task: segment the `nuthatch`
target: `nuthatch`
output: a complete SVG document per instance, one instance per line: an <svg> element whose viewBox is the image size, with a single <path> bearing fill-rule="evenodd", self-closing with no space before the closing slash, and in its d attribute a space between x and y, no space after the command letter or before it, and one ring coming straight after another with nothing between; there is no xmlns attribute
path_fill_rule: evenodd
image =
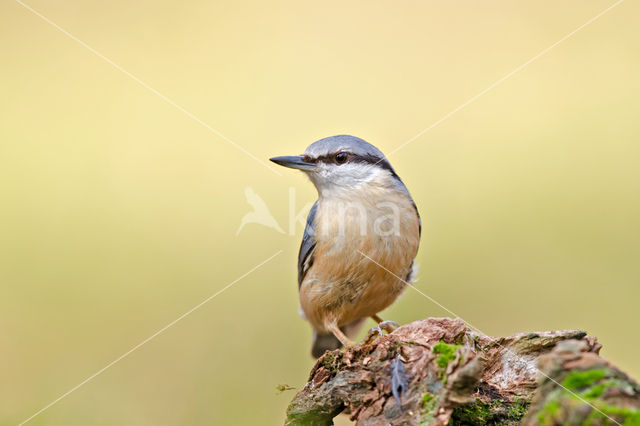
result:
<svg viewBox="0 0 640 426"><path fill-rule="evenodd" d="M340 135L319 140L310 145L302 156L286 156L270 158L276 164L304 171L318 190L318 199L310 210L298 257L298 281L301 313L314 329L312 355L319 358L325 351L353 345L352 340L366 319L370 317L380 325L373 329L381 334L381 328L392 332L394 322L382 320L377 314L391 305L402 292L413 277L413 262L418 248L421 230L420 218L416 206L407 189L380 150L363 140L349 135Z"/></svg>

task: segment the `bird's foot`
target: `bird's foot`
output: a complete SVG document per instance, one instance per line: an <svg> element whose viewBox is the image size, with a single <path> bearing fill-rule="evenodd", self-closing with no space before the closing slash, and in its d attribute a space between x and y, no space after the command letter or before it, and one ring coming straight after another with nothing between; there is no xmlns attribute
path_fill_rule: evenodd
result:
<svg viewBox="0 0 640 426"><path fill-rule="evenodd" d="M377 326L375 326L369 330L362 343L365 344L370 344L374 342L377 338L383 335L383 331L381 327Z"/></svg>
<svg viewBox="0 0 640 426"><path fill-rule="evenodd" d="M383 330L388 332L386 333L391 333L399 327L399 325L397 322L389 320L379 322L378 327Z"/></svg>

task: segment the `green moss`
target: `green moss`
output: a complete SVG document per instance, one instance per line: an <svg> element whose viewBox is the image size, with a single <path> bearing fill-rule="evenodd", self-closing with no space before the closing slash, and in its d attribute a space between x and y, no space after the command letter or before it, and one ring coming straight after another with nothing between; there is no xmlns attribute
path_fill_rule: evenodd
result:
<svg viewBox="0 0 640 426"><path fill-rule="evenodd" d="M640 426L640 410L636 410L610 405L603 403L595 403L595 407L599 410L592 410L584 423L588 425L593 424L615 424L611 419L614 419L616 423L621 421L623 426Z"/></svg>
<svg viewBox="0 0 640 426"><path fill-rule="evenodd" d="M428 409L432 408L435 402L435 396L429 393L425 393L422 398L422 405L424 409Z"/></svg>
<svg viewBox="0 0 640 426"><path fill-rule="evenodd" d="M432 352L439 355L437 359L436 358L436 363L440 368L445 369L450 362L455 359L456 352L460 347L460 345L452 345L441 341L432 347Z"/></svg>
<svg viewBox="0 0 640 426"><path fill-rule="evenodd" d="M340 369L340 357L335 355L337 354L331 352L327 352L324 356L320 364L332 373L337 373Z"/></svg>
<svg viewBox="0 0 640 426"><path fill-rule="evenodd" d="M566 388L570 390L583 389L604 378L607 372L603 369L591 369L593 370L581 371L573 371L563 380L562 385Z"/></svg>
<svg viewBox="0 0 640 426"><path fill-rule="evenodd" d="M604 384L599 384L592 387L581 394L582 397L586 399L594 399L599 398L603 394L607 387L608 387L606 383L602 383Z"/></svg>
<svg viewBox="0 0 640 426"><path fill-rule="evenodd" d="M333 423L332 419L340 413L344 408L343 406L333 407L321 407L317 409L311 409L306 405L298 407L290 405L287 411L287 419L285 423L287 425L303 425L307 426L332 425Z"/></svg>
<svg viewBox="0 0 640 426"><path fill-rule="evenodd" d="M556 400L552 400L547 402L537 417L538 421L541 425L554 424L553 420L556 415L561 407L560 403Z"/></svg>
<svg viewBox="0 0 640 426"><path fill-rule="evenodd" d="M623 426L640 426L640 411L635 411L628 416L623 424Z"/></svg>
<svg viewBox="0 0 640 426"><path fill-rule="evenodd" d="M606 376L606 370L599 369L584 371L574 371L567 376L562 384L575 393L569 393L565 389L559 388L547 396L547 403L538 414L537 419L541 425L554 425L572 418L586 426L599 426L621 424L625 426L640 426L640 411L608 404L602 398L608 388L624 386L624 382L614 379L598 382ZM577 390L582 390L576 395Z"/></svg>
<svg viewBox="0 0 640 426"><path fill-rule="evenodd" d="M490 402L485 402L477 398L475 402L458 407L453 412L449 425L467 426L472 425L493 425L497 424L504 425L514 425L518 424L527 411L528 403L518 400L511 401L505 400L497 400Z"/></svg>
<svg viewBox="0 0 640 426"><path fill-rule="evenodd" d="M620 387L621 389L625 389L625 383L615 379L612 379L592 386L580 394L581 397L588 400L591 400L600 398L608 388L616 387Z"/></svg>
<svg viewBox="0 0 640 426"><path fill-rule="evenodd" d="M481 425L486 424L491 420L492 416L490 405L479 400L474 403L464 405L455 409L450 420L449 425Z"/></svg>
<svg viewBox="0 0 640 426"><path fill-rule="evenodd" d="M522 418L526 414L529 404L525 401L521 400L518 398L514 398L513 404L507 407L507 413L510 418L518 419Z"/></svg>
<svg viewBox="0 0 640 426"><path fill-rule="evenodd" d="M423 412L420 419L420 425L430 425L434 419L436 414L437 402L436 396L428 392L423 395L422 400L422 408Z"/></svg>

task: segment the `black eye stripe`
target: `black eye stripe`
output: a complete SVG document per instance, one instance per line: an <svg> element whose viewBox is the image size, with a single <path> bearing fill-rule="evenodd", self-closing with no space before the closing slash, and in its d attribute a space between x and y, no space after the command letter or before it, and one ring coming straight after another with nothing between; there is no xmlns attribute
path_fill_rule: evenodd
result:
<svg viewBox="0 0 640 426"><path fill-rule="evenodd" d="M397 175L386 158L381 158L377 156L369 154L358 154L343 152L349 154L346 163L359 163L375 165L389 171L392 175L397 177ZM336 163L335 159L336 155L342 153L342 152L335 154L328 154L312 158L308 156L303 157L303 161L314 163L321 163L334 164Z"/></svg>

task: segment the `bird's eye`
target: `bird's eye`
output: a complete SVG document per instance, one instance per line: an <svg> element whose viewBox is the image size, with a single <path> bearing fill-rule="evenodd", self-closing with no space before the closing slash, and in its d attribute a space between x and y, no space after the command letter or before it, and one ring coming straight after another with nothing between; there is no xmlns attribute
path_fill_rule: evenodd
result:
<svg viewBox="0 0 640 426"><path fill-rule="evenodd" d="M348 157L348 154L345 152L341 152L337 154L336 153L335 160L337 164L343 164L347 161Z"/></svg>

